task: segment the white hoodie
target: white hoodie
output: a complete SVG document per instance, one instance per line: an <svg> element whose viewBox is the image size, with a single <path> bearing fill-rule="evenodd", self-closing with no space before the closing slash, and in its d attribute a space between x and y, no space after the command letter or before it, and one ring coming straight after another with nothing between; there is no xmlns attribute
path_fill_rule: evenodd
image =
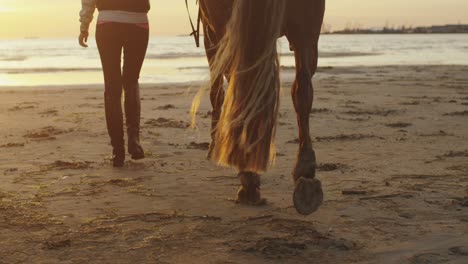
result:
<svg viewBox="0 0 468 264"><path fill-rule="evenodd" d="M124 23L139 24L143 24L148 23L148 17L146 13L139 13L123 11L115 10L105 10L99 12L98 21L115 22ZM96 4L97 0L81 0L82 4L82 8L80 12L81 31L89 31L89 26L93 18L94 13L96 9Z"/></svg>

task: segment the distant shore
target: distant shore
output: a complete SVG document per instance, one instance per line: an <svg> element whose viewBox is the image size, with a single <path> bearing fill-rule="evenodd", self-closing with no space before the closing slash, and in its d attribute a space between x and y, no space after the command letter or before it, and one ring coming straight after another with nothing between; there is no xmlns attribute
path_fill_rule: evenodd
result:
<svg viewBox="0 0 468 264"><path fill-rule="evenodd" d="M451 25L438 25L422 27L409 27L405 26L397 27L390 27L386 26L382 28L346 28L342 30L334 31L327 30L326 26L322 34L468 34L468 24L453 24Z"/></svg>

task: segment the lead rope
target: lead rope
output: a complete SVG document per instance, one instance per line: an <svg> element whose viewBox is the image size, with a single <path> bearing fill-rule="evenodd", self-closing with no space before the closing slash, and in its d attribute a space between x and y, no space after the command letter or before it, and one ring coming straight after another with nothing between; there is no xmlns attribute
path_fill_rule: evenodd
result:
<svg viewBox="0 0 468 264"><path fill-rule="evenodd" d="M199 9L196 29L190 13L188 2L188 0L185 0L186 7L188 14L190 23L192 30L192 34L191 32L190 36L193 36L197 47L200 47L200 31L201 15L201 11L199 7ZM200 0L196 0L196 4L198 4Z"/></svg>

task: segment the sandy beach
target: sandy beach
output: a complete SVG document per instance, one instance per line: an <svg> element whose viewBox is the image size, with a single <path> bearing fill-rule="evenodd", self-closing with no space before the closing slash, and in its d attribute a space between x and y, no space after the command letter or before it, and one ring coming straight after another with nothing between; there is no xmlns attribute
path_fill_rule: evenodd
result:
<svg viewBox="0 0 468 264"><path fill-rule="evenodd" d="M190 116L188 112L196 85L143 85L142 142L148 158L137 162L128 161L123 169L113 169L108 159L111 150L105 126L102 86L76 87L0 88L0 259L0 263L226 263L468 263L468 66L383 66L379 67L321 67L314 81L316 90L311 125L319 164L318 177L324 186L325 201L320 210L308 217L298 216L292 204L293 183L291 173L297 150L297 129L294 110L289 94L292 72L290 68L284 68L283 92L277 141L278 156L276 164L262 178L262 193L268 204L260 207L241 206L233 202L239 183L234 170L217 167L205 158L209 142L210 107L208 98L204 99L196 130L189 129Z"/></svg>

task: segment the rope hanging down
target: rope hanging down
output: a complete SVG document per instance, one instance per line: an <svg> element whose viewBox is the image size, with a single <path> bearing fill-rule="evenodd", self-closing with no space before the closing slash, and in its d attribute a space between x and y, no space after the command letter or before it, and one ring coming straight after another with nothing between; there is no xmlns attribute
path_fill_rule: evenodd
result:
<svg viewBox="0 0 468 264"><path fill-rule="evenodd" d="M201 14L201 10L199 9L196 29L190 13L188 2L188 0L185 0L185 2L189 18L190 23L192 30L192 34L191 32L190 36L193 36L197 47L200 47L200 30ZM198 4L200 0L196 0L196 4Z"/></svg>

